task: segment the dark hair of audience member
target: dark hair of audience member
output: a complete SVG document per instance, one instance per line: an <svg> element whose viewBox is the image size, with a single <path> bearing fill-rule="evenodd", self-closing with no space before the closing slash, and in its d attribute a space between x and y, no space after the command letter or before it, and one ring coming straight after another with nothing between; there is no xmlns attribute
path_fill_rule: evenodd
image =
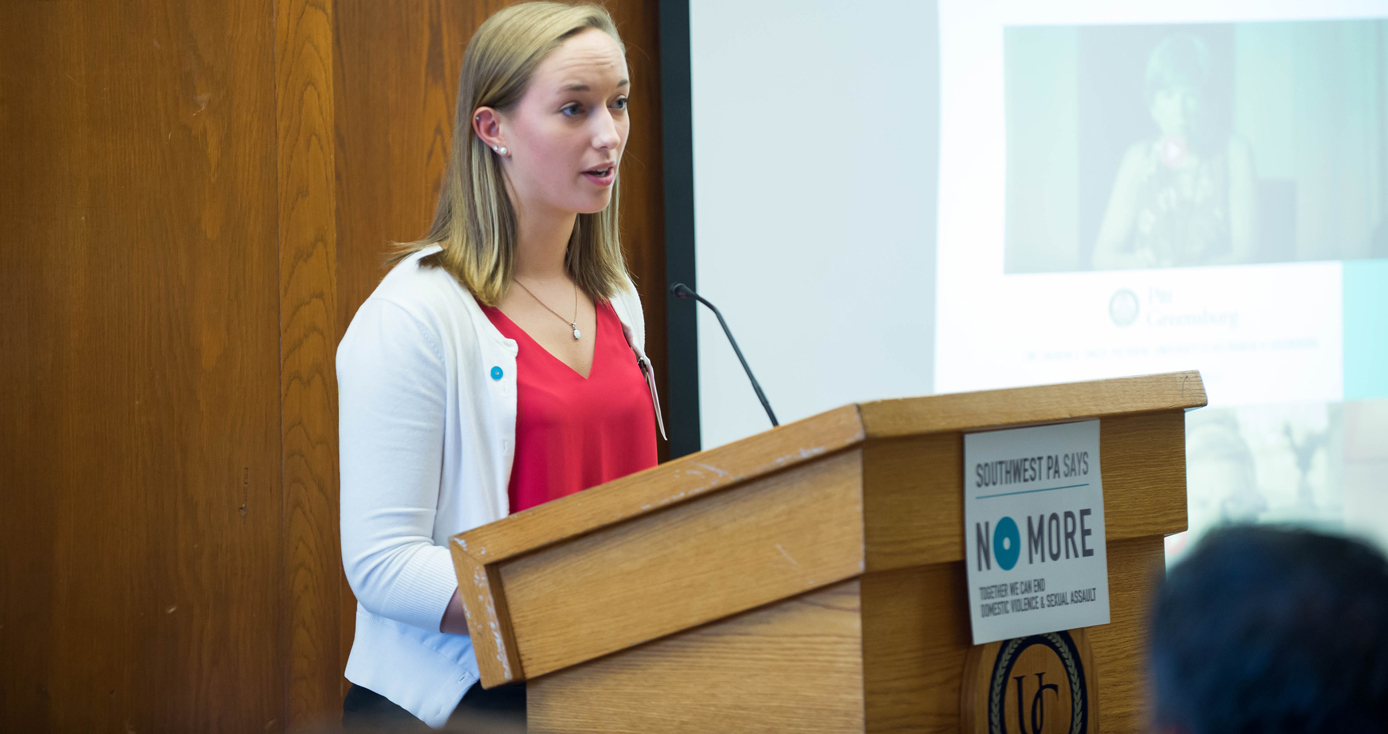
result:
<svg viewBox="0 0 1388 734"><path fill-rule="evenodd" d="M1232 526L1210 532L1170 573L1158 596L1152 623L1153 722L1159 731L1192 734L1297 734L1388 732L1388 559L1364 542L1300 530L1266 526Z"/></svg>

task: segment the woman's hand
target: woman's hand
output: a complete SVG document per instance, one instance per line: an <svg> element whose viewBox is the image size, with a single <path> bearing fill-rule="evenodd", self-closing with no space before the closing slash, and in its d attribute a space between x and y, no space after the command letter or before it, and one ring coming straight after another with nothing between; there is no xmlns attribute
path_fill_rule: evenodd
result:
<svg viewBox="0 0 1388 734"><path fill-rule="evenodd" d="M468 630L465 613L461 600L459 591L455 591L448 603L440 624L440 631L444 633L464 635L468 634Z"/></svg>

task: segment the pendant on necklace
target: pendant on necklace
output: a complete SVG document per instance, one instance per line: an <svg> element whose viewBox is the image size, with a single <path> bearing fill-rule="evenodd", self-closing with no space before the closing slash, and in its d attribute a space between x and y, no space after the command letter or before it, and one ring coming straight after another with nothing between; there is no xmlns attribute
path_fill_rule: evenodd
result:
<svg viewBox="0 0 1388 734"><path fill-rule="evenodd" d="M571 323L571 327L573 327L573 339L577 340L581 339L581 331L577 328L576 323Z"/></svg>

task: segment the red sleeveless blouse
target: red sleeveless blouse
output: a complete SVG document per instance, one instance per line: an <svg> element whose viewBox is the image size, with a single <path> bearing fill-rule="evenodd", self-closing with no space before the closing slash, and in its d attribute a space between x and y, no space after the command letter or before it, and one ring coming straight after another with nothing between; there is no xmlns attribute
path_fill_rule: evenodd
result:
<svg viewBox="0 0 1388 734"><path fill-rule="evenodd" d="M597 303L595 346L591 371L586 379L541 346L497 308L484 307L485 314L503 335L517 342L517 411L514 458L508 489L512 514L656 465L657 457L655 415L651 395L634 353L625 338L620 320L609 302Z"/></svg>

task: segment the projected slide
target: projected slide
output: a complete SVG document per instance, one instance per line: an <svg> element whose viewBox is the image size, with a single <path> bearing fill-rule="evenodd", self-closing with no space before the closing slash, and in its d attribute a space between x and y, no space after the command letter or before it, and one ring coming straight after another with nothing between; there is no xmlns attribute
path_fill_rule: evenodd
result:
<svg viewBox="0 0 1388 734"><path fill-rule="evenodd" d="M935 388L939 393L1196 368L1202 371L1212 406L1187 416L1191 530L1223 520L1290 520L1361 529L1388 540L1388 503L1379 474L1388 463L1388 310L1388 102L1388 23L1382 6L1358 1L1293 6L1271 3L946 2L941 4L941 135Z"/></svg>
<svg viewBox="0 0 1388 734"><path fill-rule="evenodd" d="M1388 236L1381 219L1385 134L1382 118L1388 85L1382 55L1385 20L1013 27L1004 28L1004 74L1007 157L1005 271L1011 273L1205 266L1388 257ZM1050 134L1060 127L1074 132L1073 155L1059 155ZM1055 198L1042 202L1030 194L1049 189Z"/></svg>

